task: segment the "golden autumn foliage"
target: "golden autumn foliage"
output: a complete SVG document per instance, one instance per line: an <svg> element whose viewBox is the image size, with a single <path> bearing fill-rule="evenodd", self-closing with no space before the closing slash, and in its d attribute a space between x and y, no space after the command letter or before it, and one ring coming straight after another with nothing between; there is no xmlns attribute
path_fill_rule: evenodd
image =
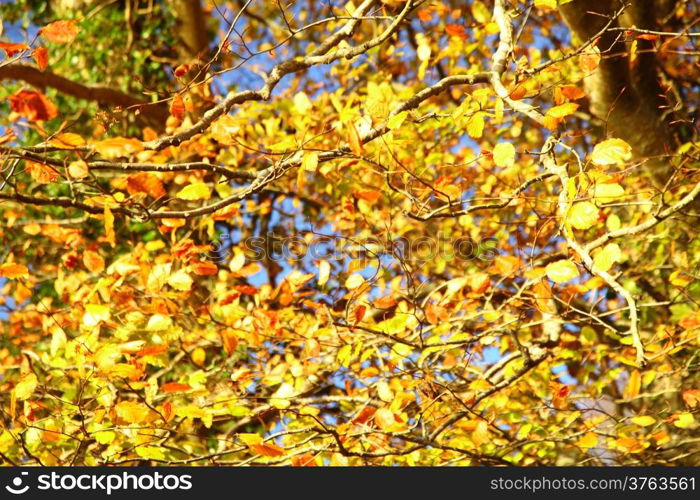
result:
<svg viewBox="0 0 700 500"><path fill-rule="evenodd" d="M221 2L222 9L194 1L203 23L185 22L168 2L132 2L137 13L126 23L123 3L61 2L36 12L25 0L0 7L1 32L0 213L0 459L11 464L76 465L663 465L698 465L700 291L698 101L697 4L683 1L648 2L650 24L634 23L635 9L613 10L612 2L496 0L301 2ZM33 34L25 38L20 20L27 8Z"/></svg>

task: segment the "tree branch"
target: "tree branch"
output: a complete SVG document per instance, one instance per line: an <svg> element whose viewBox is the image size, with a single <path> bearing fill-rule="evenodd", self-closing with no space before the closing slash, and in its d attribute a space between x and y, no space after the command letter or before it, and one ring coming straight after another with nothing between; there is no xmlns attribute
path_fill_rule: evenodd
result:
<svg viewBox="0 0 700 500"><path fill-rule="evenodd" d="M117 106L136 113L157 124L162 127L169 114L167 107L162 104L153 103L134 97L112 88L101 86L94 86L82 84L48 71L42 71L33 66L20 63L14 63L7 65L0 66L0 80L18 80L40 88L52 88L63 94L84 100L97 102L103 105Z"/></svg>

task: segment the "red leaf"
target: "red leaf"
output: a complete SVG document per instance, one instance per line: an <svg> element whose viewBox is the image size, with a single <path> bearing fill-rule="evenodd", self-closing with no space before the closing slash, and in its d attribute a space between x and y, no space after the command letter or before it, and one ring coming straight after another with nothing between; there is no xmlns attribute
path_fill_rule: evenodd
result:
<svg viewBox="0 0 700 500"><path fill-rule="evenodd" d="M185 74L189 72L190 68L190 64L182 64L178 66L177 66L174 71L174 75L178 77L184 76Z"/></svg>
<svg viewBox="0 0 700 500"><path fill-rule="evenodd" d="M165 402L163 405L163 416L167 422L168 421L169 421L173 413L173 406L171 402Z"/></svg>
<svg viewBox="0 0 700 500"><path fill-rule="evenodd" d="M354 313L355 325L356 325L361 322L364 317L367 307L363 305L359 305L355 310Z"/></svg>
<svg viewBox="0 0 700 500"><path fill-rule="evenodd" d="M73 41L80 30L75 20L60 20L49 24L38 31L48 41L56 43L68 43Z"/></svg>
<svg viewBox="0 0 700 500"><path fill-rule="evenodd" d="M160 390L171 393L178 392L182 392L192 389L189 385L176 382L170 382L172 383L167 383L161 386Z"/></svg>
<svg viewBox="0 0 700 500"><path fill-rule="evenodd" d="M39 47L34 50L32 54L36 62L39 69L43 71L48 65L48 50L44 47Z"/></svg>
<svg viewBox="0 0 700 500"><path fill-rule="evenodd" d="M30 121L43 121L51 119L58 115L58 111L54 103L42 94L35 91L25 90L21 90L10 96L10 105L12 110Z"/></svg>
<svg viewBox="0 0 700 500"><path fill-rule="evenodd" d="M12 57L16 54L23 51L27 50L31 47L24 43L16 43L0 42L0 50L5 50L7 57Z"/></svg>

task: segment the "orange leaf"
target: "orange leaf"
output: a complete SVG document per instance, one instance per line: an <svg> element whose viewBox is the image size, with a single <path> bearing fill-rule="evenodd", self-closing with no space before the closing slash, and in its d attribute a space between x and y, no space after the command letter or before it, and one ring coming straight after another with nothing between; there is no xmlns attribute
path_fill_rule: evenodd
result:
<svg viewBox="0 0 700 500"><path fill-rule="evenodd" d="M455 36L465 40L469 37L468 36L464 27L465 26L454 24L447 24L445 28L445 32L450 36Z"/></svg>
<svg viewBox="0 0 700 500"><path fill-rule="evenodd" d="M90 250L86 250L83 254L83 263L86 268L87 269L92 272L101 272L105 267L105 262L103 258L96 252Z"/></svg>
<svg viewBox="0 0 700 500"><path fill-rule="evenodd" d="M527 92L527 88L523 85L522 84L518 84L510 90L509 94L509 98L513 100L518 100L522 99L526 96Z"/></svg>
<svg viewBox="0 0 700 500"><path fill-rule="evenodd" d="M686 405L691 408L697 408L700 404L700 389L689 389L682 392L682 397Z"/></svg>
<svg viewBox="0 0 700 500"><path fill-rule="evenodd" d="M145 193L156 199L161 198L167 194L159 177L152 173L148 172L140 172L127 177L127 191L132 195L139 193Z"/></svg>
<svg viewBox="0 0 700 500"><path fill-rule="evenodd" d="M29 49L30 48L27 44L23 43L16 43L0 42L0 50L5 50L7 57L12 57L18 53Z"/></svg>
<svg viewBox="0 0 700 500"><path fill-rule="evenodd" d="M393 297L389 296L379 298L375 300L373 304L375 308L383 309L387 309L395 305L396 301Z"/></svg>
<svg viewBox="0 0 700 500"><path fill-rule="evenodd" d="M190 264L190 267L195 274L200 275L216 275L218 272L218 268L216 264L212 262L204 261L197 261Z"/></svg>
<svg viewBox="0 0 700 500"><path fill-rule="evenodd" d="M52 119L58 115L58 110L54 103L41 93L35 91L25 90L21 90L10 96L10 106L12 110L25 118L29 121L44 121Z"/></svg>
<svg viewBox="0 0 700 500"><path fill-rule="evenodd" d="M587 95L581 90L577 87L573 86L565 86L560 89L562 94L567 98L573 100L581 99Z"/></svg>
<svg viewBox="0 0 700 500"><path fill-rule="evenodd" d="M27 160L25 163L25 169L35 181L41 184L49 184L59 177L59 173L53 168L47 165Z"/></svg>
<svg viewBox="0 0 700 500"><path fill-rule="evenodd" d="M28 277L28 268L24 265L12 263L8 263L0 265L0 277L11 279L24 278Z"/></svg>
<svg viewBox="0 0 700 500"><path fill-rule="evenodd" d="M176 382L171 382L165 384L160 387L160 390L171 393L176 392L182 392L192 389L189 385Z"/></svg>
<svg viewBox="0 0 700 500"><path fill-rule="evenodd" d="M357 131L353 123L347 123L346 126L347 136L347 140L350 148L353 153L358 156L362 156L363 152L362 142Z"/></svg>
<svg viewBox="0 0 700 500"><path fill-rule="evenodd" d="M48 41L56 43L69 43L74 40L80 30L76 24L76 20L60 20L49 24L38 31Z"/></svg>
<svg viewBox="0 0 700 500"><path fill-rule="evenodd" d="M105 239L113 248L116 243L116 237L114 227L114 216L112 213L110 208L105 204L104 211Z"/></svg>
<svg viewBox="0 0 700 500"><path fill-rule="evenodd" d="M145 347L139 351L136 355L137 357L152 356L161 354L167 352L167 345L156 345L152 346Z"/></svg>
<svg viewBox="0 0 700 500"><path fill-rule="evenodd" d="M43 71L48 65L48 50L43 47L39 47L34 50L32 54L36 62L39 69Z"/></svg>
<svg viewBox="0 0 700 500"><path fill-rule="evenodd" d="M367 191L355 192L354 195L357 198L362 199L371 203L375 202L381 197L382 193L377 190L369 190Z"/></svg>
<svg viewBox="0 0 700 500"><path fill-rule="evenodd" d="M601 59L600 54L596 53L584 53L579 56L579 66L581 70L587 73L591 73L597 68L599 64Z"/></svg>
<svg viewBox="0 0 700 500"><path fill-rule="evenodd" d="M184 102L180 94L176 94L171 103L170 108L170 114L181 121L185 116L185 112L186 110Z"/></svg>
<svg viewBox="0 0 700 500"><path fill-rule="evenodd" d="M249 446L250 450L257 454L268 457L278 457L284 455L284 450L280 447L273 444L269 444L262 443L258 444L250 444Z"/></svg>

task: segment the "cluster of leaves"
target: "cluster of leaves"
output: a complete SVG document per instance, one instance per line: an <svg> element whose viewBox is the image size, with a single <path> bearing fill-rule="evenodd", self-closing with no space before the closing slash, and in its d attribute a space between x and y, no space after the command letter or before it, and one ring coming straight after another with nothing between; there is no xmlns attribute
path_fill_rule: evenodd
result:
<svg viewBox="0 0 700 500"><path fill-rule="evenodd" d="M696 175L700 150L694 141L669 147L663 183L623 138L605 135L603 123L589 112L584 79L596 71L602 54L594 45L556 38L563 26L554 1L369 1L341 6L304 1L284 9L276 2L250 2L207 13L222 16L224 30L206 64L182 63L173 73L146 67L153 86L127 73L148 63L148 49L121 55L115 67L106 47L120 37L86 21L57 20L39 30L43 41L70 48L86 66L49 68L80 81L85 70L95 79L109 68L108 82L130 92L168 91L168 118L159 128L133 122L125 129L98 122L89 109L68 117L78 105L33 88L17 88L8 98L7 130L0 141L3 259L0 265L0 297L7 311L0 329L0 457L7 462L51 465L152 464L432 465L455 464L531 465L697 463L696 430L700 399L698 360L700 238L691 212L700 188ZM685 63L693 37L654 35L667 62L689 80L698 70ZM32 55L42 70L48 66L41 45L1 42L8 63ZM691 4L679 2L676 19L698 15ZM155 45L171 45L168 36L154 28Z"/></svg>

